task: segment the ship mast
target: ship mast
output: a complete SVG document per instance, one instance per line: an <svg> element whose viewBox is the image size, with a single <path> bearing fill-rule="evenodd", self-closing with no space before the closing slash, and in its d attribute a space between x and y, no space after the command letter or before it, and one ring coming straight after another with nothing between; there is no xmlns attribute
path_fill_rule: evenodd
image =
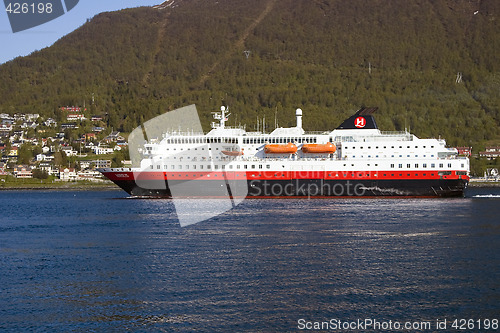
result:
<svg viewBox="0 0 500 333"><path fill-rule="evenodd" d="M230 113L226 114L228 115L225 114L226 110L226 107L225 106L221 106L221 113L213 112L213 117L215 120L219 120L219 124L215 123L217 122L212 122L212 128L219 128L224 129L225 127L225 122L228 121L228 117L230 116Z"/></svg>

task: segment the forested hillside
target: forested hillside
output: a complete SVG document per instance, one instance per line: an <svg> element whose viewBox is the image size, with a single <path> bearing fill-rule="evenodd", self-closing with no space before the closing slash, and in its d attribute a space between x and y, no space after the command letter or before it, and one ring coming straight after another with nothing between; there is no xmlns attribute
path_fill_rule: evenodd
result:
<svg viewBox="0 0 500 333"><path fill-rule="evenodd" d="M377 120L381 130L401 130L406 127L419 137L445 137L450 144L482 146L500 142L500 1L496 0L251 0L183 0L165 9L141 8L101 14L48 48L0 66L0 113L35 112L56 118L59 106L87 104L90 113L107 115L109 125L127 133L140 123L168 110L195 103L207 130L211 113L225 103L233 113L229 124L242 123L253 129L257 118L266 118L266 129L273 129L276 115L280 126L294 125L294 111L298 106L304 110L304 126L306 130L333 129L348 115L363 106L379 106Z"/></svg>

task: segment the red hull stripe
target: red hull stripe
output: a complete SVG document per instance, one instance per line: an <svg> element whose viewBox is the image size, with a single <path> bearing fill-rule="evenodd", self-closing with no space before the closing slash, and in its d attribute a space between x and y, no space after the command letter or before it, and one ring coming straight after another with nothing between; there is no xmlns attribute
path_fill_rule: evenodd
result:
<svg viewBox="0 0 500 333"><path fill-rule="evenodd" d="M434 170L425 171L397 170L392 170L388 171L327 171L261 171L237 172L239 171L215 172L158 172L150 171L136 172L126 171L104 172L104 175L112 181L129 180L192 180L196 179L207 180L218 180L222 179L231 180L275 180L308 179L341 180L371 180L432 179L470 179L465 175L457 175L457 171L445 170L440 171Z"/></svg>

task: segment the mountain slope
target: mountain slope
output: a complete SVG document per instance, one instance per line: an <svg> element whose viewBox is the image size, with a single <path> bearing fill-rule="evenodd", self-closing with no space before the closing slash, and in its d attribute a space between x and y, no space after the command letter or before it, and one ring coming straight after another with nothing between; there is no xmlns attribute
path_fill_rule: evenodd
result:
<svg viewBox="0 0 500 333"><path fill-rule="evenodd" d="M93 113L109 114L109 125L128 132L141 122L173 108L196 102L204 125L208 125L211 111L227 103L233 112L230 124L241 122L253 126L257 118L266 118L266 128L271 128L276 114L280 126L293 125L293 109L304 108L304 126L310 130L330 129L362 105L378 105L380 109L377 119L382 130L399 130L409 127L420 137L444 135L452 144L475 144L500 140L500 45L500 2L493 0L416 0L412 1L316 0L183 0L163 9L141 8L101 14L51 47L0 66L0 112L36 112L55 117L59 105L88 105L94 95ZM458 72L463 80L456 82ZM250 51L248 59L243 51Z"/></svg>

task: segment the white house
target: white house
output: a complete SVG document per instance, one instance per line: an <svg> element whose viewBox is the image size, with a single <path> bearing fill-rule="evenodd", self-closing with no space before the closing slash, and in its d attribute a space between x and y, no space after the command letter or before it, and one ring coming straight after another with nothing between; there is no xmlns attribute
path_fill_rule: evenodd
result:
<svg viewBox="0 0 500 333"><path fill-rule="evenodd" d="M113 148L98 146L92 148L94 153L94 154L98 155L107 154L111 154L115 151L114 150Z"/></svg>
<svg viewBox="0 0 500 333"><path fill-rule="evenodd" d="M77 175L74 168L63 168L65 169L60 169L59 175L59 179L62 181L74 181L77 179Z"/></svg>

